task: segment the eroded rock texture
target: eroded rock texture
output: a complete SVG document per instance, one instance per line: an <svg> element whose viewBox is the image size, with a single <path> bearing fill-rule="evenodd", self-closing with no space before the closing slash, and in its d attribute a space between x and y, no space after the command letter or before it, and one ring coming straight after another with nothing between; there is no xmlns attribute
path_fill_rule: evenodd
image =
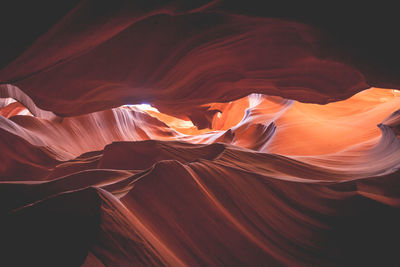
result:
<svg viewBox="0 0 400 267"><path fill-rule="evenodd" d="M368 17L368 7L357 17L351 6L341 9L338 3L336 17L324 16L320 5L277 3L264 7L257 1L101 1L84 0L60 4L56 9L53 4L27 5L43 19L23 27L16 22L15 31L20 30L20 37L2 47L0 62L0 259L2 266L354 266L397 266L400 261L397 244L400 237L400 100L398 66L391 63L399 56L392 48L396 42L385 35L394 27L390 20ZM378 31L388 42L384 51L374 36ZM16 36L8 24L4 36ZM352 24L347 12L359 19ZM11 6L9 17L19 7ZM45 6L55 9L44 12ZM368 39L363 48L358 46Z"/></svg>

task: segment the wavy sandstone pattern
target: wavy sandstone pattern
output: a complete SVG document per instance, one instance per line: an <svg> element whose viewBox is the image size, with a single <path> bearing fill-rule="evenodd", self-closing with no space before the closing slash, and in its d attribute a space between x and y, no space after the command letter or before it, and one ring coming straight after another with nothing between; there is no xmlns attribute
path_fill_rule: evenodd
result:
<svg viewBox="0 0 400 267"><path fill-rule="evenodd" d="M335 60L336 51L325 48L326 41L314 27L294 21L235 13L220 1L153 1L148 5L140 2L116 1L107 8L96 8L96 1L86 0L81 2L47 32L41 36L18 57L0 70L0 248L2 265L10 266L395 266L399 262L398 249L400 214L400 92L396 90L373 88L375 78L357 69L356 65ZM134 104L151 103L152 107Z"/></svg>

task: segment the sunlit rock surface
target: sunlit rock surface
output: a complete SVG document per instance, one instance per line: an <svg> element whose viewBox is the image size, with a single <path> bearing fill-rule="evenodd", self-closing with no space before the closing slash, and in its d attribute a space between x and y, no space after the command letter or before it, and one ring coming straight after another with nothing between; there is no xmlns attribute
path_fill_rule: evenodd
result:
<svg viewBox="0 0 400 267"><path fill-rule="evenodd" d="M400 215L400 83L390 75L384 76L359 67L359 62L342 60L340 49L327 41L316 27L300 21L235 12L235 7L220 1L195 1L189 4L184 1L152 1L148 4L132 1L99 2L89 0L80 2L13 60L1 63L0 76L0 234L1 266L360 266L396 266L400 261L398 250ZM394 85L389 89L374 88L381 84Z"/></svg>

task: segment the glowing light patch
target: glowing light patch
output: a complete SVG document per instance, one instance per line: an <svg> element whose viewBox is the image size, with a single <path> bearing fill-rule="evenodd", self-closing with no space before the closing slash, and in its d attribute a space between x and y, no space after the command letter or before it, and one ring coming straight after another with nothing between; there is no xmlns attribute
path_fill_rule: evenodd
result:
<svg viewBox="0 0 400 267"><path fill-rule="evenodd" d="M189 121L177 119L174 121L169 123L170 126L174 128L190 128L195 127L192 122L193 121Z"/></svg>
<svg viewBox="0 0 400 267"><path fill-rule="evenodd" d="M125 107L133 107L139 109L143 111L153 111L159 113L161 113L154 107L153 107L149 104L144 103L142 104L138 104L134 105L128 104L122 106Z"/></svg>
<svg viewBox="0 0 400 267"><path fill-rule="evenodd" d="M149 104L145 103L141 103L143 104L128 104L121 106L124 108L129 108L127 109L133 108L138 109L149 114L151 116L158 118L169 126L177 130L180 129L191 128L195 127L192 122L193 121L188 121L173 117L159 112L159 110Z"/></svg>

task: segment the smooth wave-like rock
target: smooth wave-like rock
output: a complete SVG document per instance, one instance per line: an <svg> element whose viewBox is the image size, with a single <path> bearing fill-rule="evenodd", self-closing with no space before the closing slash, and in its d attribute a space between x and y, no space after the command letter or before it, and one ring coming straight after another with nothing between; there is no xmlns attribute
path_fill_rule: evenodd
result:
<svg viewBox="0 0 400 267"><path fill-rule="evenodd" d="M65 176L49 182L33 183L17 183L3 182L0 187L3 198L3 212L13 210L13 214L30 203L41 201L33 206L41 206L42 199L58 199L61 192L73 192L91 185L101 188L107 192L105 201L113 205L100 206L103 211L99 223L100 231L89 251L106 266L127 266L131 263L147 265L256 265L260 263L274 265L335 265L390 262L398 256L388 240L395 240L399 235L397 224L400 218L397 210L399 199L394 190L385 190L387 179L394 186L397 182L398 172L384 175L388 167L385 160L378 162L373 169L381 168L380 178L376 178L376 173L366 174L370 167L368 158L364 164L364 173L355 167L353 173L348 171L341 174L328 164L312 165L278 155L259 153L229 145L216 145L201 146L169 141L131 143L132 149L114 150L115 155L133 159L124 163L106 157L100 160L108 164L108 170L86 171ZM134 158L139 155L134 147L147 149L148 158L143 163L156 162L149 169L138 172L122 172L114 169L137 169L140 163ZM65 213L58 210L58 204L49 204L51 209L57 209L57 213L47 210L55 218L73 216L74 208L69 206ZM399 156L392 164L393 168L400 168ZM61 239L57 240L64 246L75 242ZM83 253L70 251L71 260ZM48 217L38 212L33 215L42 220ZM159 149L175 153L168 153L161 159ZM47 240L40 240L40 246L48 246ZM18 215L12 215L12 225L18 225L14 218ZM76 197L76 203L86 201ZM210 157L209 151L218 152ZM371 153L376 153L377 148L372 148ZM35 254L42 261L41 253ZM123 143L116 143L117 147L122 147ZM54 231L45 227L43 231ZM27 223L25 217L20 223Z"/></svg>
<svg viewBox="0 0 400 267"><path fill-rule="evenodd" d="M3 33L5 47L0 49L0 76L0 266L82 266L86 267L171 266L396 266L400 260L397 243L400 238L400 90L400 82L395 67L375 58L387 55L394 61L393 43L370 37L385 21L362 20L363 11L352 11L350 5L343 10L360 15L361 20L348 20L342 10L331 24L328 15L310 13L307 3L287 5L285 1L270 3L267 9L260 8L256 1L137 1L82 0L61 5L45 15L39 2L31 11L38 15L15 39ZM354 26L355 22L369 25L367 34ZM25 23L23 13L17 20L13 16L13 23ZM39 24L40 13L49 24ZM6 9L0 20L10 16ZM386 90L373 85L388 85Z"/></svg>
<svg viewBox="0 0 400 267"><path fill-rule="evenodd" d="M151 103L163 112L180 117L189 117L202 128L209 126L199 114L200 105L215 102L225 102L238 99L252 93L275 95L307 102L322 103L344 99L358 91L369 88L362 73L351 66L318 56L322 49L319 45L319 35L315 29L297 22L268 18L257 18L218 11L212 11L212 3L199 9L177 12L168 7L156 7L152 10L142 10L133 4L125 4L125 11L111 9L101 17L96 17L83 28L76 28L76 21L86 21L97 14L86 14L93 3L86 0L38 40L18 58L0 71L0 81L17 86L33 99L40 108L65 116L78 115L128 104ZM199 12L207 8L211 10Z"/></svg>

